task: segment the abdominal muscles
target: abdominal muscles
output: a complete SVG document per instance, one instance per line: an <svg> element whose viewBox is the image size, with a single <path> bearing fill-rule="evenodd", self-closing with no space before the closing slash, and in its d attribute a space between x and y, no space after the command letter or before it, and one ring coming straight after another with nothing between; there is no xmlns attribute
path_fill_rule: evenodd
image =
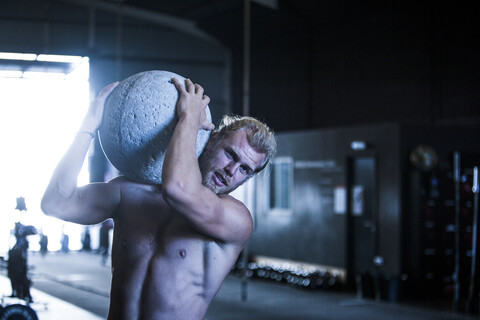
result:
<svg viewBox="0 0 480 320"><path fill-rule="evenodd" d="M231 266L220 263L221 249L216 243L197 233L191 233L184 229L172 228L176 231L171 233L169 228L163 229L162 236L157 235L149 238L146 234L135 237L129 242L113 248L113 272L110 314L109 319L187 319L191 320L203 319L209 304L215 295L229 270Z"/></svg>

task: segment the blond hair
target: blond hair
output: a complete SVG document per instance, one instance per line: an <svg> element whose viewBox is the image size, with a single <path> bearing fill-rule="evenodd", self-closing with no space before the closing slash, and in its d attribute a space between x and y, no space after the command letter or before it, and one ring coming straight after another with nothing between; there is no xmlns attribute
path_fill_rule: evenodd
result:
<svg viewBox="0 0 480 320"><path fill-rule="evenodd" d="M248 141L252 147L258 152L265 153L265 159L261 166L255 170L255 174L263 170L275 154L277 145L274 133L266 124L252 117L232 115L225 115L220 121L218 128L214 132L221 138L238 131L245 130Z"/></svg>

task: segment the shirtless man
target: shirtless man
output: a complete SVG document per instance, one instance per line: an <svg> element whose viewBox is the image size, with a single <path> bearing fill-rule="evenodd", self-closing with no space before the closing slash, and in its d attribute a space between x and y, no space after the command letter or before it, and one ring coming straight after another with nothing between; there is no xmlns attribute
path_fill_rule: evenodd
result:
<svg viewBox="0 0 480 320"><path fill-rule="evenodd" d="M42 208L45 213L67 221L83 224L96 224L112 217L115 225L112 252L112 281L109 314L108 319L143 320L192 320L203 319L211 302L251 234L253 225L250 213L244 204L227 194L232 191L265 167L275 151L276 145L273 133L262 123L252 118L226 118L225 123L213 132L202 155L196 159L196 141L198 130L213 130L215 126L207 120L205 109L210 100L199 85L186 80L184 85L175 79L171 79L180 94L176 109L179 120L172 137L165 157L162 172L163 185L151 185L135 182L123 177L118 177L107 183L94 183L78 188L77 177L93 136L101 124L105 101L118 83L112 84L104 88L93 102L74 141L56 168L42 200Z"/></svg>

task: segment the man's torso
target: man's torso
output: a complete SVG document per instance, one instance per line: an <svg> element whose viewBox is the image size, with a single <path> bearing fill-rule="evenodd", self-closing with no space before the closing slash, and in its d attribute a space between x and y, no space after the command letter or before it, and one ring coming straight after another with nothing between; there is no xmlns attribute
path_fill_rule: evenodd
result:
<svg viewBox="0 0 480 320"><path fill-rule="evenodd" d="M113 272L109 319L202 319L209 305L238 256L241 247L230 244L223 244L198 232L181 216L173 211L164 201L160 190L153 186L148 186L120 180L122 195L122 201L114 216L115 225L112 252L112 274Z"/></svg>

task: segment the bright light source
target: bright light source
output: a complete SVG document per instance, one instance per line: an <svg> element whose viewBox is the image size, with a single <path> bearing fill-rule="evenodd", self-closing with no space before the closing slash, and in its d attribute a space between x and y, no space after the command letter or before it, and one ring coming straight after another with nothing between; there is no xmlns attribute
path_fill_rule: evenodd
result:
<svg viewBox="0 0 480 320"><path fill-rule="evenodd" d="M21 78L23 74L23 72L22 71L4 70L0 70L0 77L11 78Z"/></svg>
<svg viewBox="0 0 480 320"><path fill-rule="evenodd" d="M76 66L71 72L66 75L65 79L73 79L84 80L88 81L89 79L89 58L87 57L83 57L80 63L76 65Z"/></svg>
<svg viewBox="0 0 480 320"><path fill-rule="evenodd" d="M81 121L88 107L90 90L88 80L85 73L88 68L88 58L81 64L83 71L74 72L67 80L64 74L53 73L28 73L25 78L3 77L5 70L0 75L0 103L2 110L0 121L0 148L2 152L0 159L0 195L0 256L13 245L11 231L16 221L34 226L49 236L49 249L57 251L60 247L60 237L63 226L69 226L66 222L46 216L41 212L40 205L41 198L55 167L74 138L75 133L81 125ZM80 236L81 228L64 228L70 235L70 248L74 250L81 248ZM78 180L79 186L88 183L88 156ZM15 209L15 199L20 196L24 197L28 210L21 213ZM33 236L30 240L33 250L38 249L37 242ZM36 78L27 78L33 74ZM10 71L7 75L13 75Z"/></svg>
<svg viewBox="0 0 480 320"><path fill-rule="evenodd" d="M87 57L66 55L52 55L42 54L38 55L34 54L16 53L0 52L0 59L15 60L27 60L31 61L30 63L18 65L18 62L13 61L10 65L5 61L0 68L0 77L13 78L29 78L34 79L45 78L47 77L51 79L63 79L79 81L88 81L89 77L89 58ZM68 74L57 72L50 72L48 64L45 66L45 62L64 63L65 73L68 69ZM38 68L39 66L42 72L34 71L40 69ZM58 69L54 69L53 71L58 71Z"/></svg>
<svg viewBox="0 0 480 320"><path fill-rule="evenodd" d="M78 56L58 55L57 55L38 54L37 61L57 62L74 63L78 63L82 62L83 58L84 57Z"/></svg>
<svg viewBox="0 0 480 320"><path fill-rule="evenodd" d="M36 54L22 53L16 53L0 52L0 59L13 60L21 60L32 61L36 60L37 56Z"/></svg>
<svg viewBox="0 0 480 320"><path fill-rule="evenodd" d="M367 143L363 141L352 141L351 144L351 148L354 150L365 150L367 147Z"/></svg>
<svg viewBox="0 0 480 320"><path fill-rule="evenodd" d="M472 191L475 193L479 193L479 178L478 167L476 166L474 167L473 178L473 182Z"/></svg>
<svg viewBox="0 0 480 320"><path fill-rule="evenodd" d="M86 59L88 62L88 57L77 56L65 55L59 55L39 54L39 55L31 53L20 53L4 52L0 52L0 59L11 60L38 61L53 62L76 63L81 63Z"/></svg>
<svg viewBox="0 0 480 320"><path fill-rule="evenodd" d="M23 78L34 79L56 79L61 80L65 79L65 75L64 73L42 72L35 72L29 71L23 73Z"/></svg>

